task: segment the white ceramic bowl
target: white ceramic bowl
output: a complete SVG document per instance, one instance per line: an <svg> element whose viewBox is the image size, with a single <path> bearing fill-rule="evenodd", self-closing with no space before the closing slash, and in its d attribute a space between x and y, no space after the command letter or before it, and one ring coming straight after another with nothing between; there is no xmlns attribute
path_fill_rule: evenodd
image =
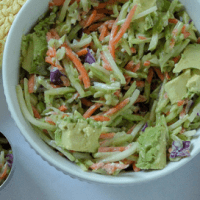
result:
<svg viewBox="0 0 200 200"><path fill-rule="evenodd" d="M41 140L35 133L33 129L29 123L25 120L21 112L18 104L17 99L15 88L18 83L19 71L19 63L21 40L22 35L27 33L35 23L39 17L47 10L49 0L29 0L23 7L17 16L10 30L5 47L3 59L3 80L4 90L8 106L12 116L24 137L35 151L46 161L57 169L71 176L80 180L84 180L88 182L92 182L113 185L127 185L145 182L158 178L168 174L182 166L188 162L198 154L200 150L200 136L192 140L192 147L191 156L183 159L181 161L177 162L170 163L162 170L147 172L143 172L143 171L136 173L131 172L122 174L116 177L110 176L101 175L89 172L83 172L78 166L71 162L60 156L52 149ZM185 6L189 14L193 20L198 30L200 30L200 19L199 21L200 13L199 14L200 6L200 0L180 0ZM199 131L197 135L200 135Z"/></svg>

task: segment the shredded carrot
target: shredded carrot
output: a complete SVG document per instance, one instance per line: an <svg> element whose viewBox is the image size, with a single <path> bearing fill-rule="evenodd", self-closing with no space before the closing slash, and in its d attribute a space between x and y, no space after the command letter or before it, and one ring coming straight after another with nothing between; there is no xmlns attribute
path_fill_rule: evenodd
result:
<svg viewBox="0 0 200 200"><path fill-rule="evenodd" d="M47 130L48 129L43 129L43 131L45 134L49 134Z"/></svg>
<svg viewBox="0 0 200 200"><path fill-rule="evenodd" d="M136 53L136 48L132 47L133 48L130 48L132 53Z"/></svg>
<svg viewBox="0 0 200 200"><path fill-rule="evenodd" d="M149 62L148 60L144 62L143 65L147 67L150 66L151 62L150 64L150 60Z"/></svg>
<svg viewBox="0 0 200 200"><path fill-rule="evenodd" d="M31 75L30 76L28 82L28 91L29 93L33 93L34 92L35 80L35 75L33 74Z"/></svg>
<svg viewBox="0 0 200 200"><path fill-rule="evenodd" d="M147 38L143 36L139 36L137 37L141 40L143 40L147 39Z"/></svg>
<svg viewBox="0 0 200 200"><path fill-rule="evenodd" d="M118 97L120 97L121 92L122 91L118 90L113 94L116 95Z"/></svg>
<svg viewBox="0 0 200 200"><path fill-rule="evenodd" d="M109 71L113 71L111 66L107 59L105 57L104 52L101 52L101 57L105 65L102 66Z"/></svg>
<svg viewBox="0 0 200 200"><path fill-rule="evenodd" d="M122 147L124 146L120 147L99 147L98 152L112 152L121 151L121 152L125 150L126 150L127 147Z"/></svg>
<svg viewBox="0 0 200 200"><path fill-rule="evenodd" d="M172 78L170 77L168 72L165 72L165 76L167 80L170 80Z"/></svg>
<svg viewBox="0 0 200 200"><path fill-rule="evenodd" d="M55 66L55 62L52 61L52 57L48 56L45 57L45 62L46 62L54 66Z"/></svg>
<svg viewBox="0 0 200 200"><path fill-rule="evenodd" d="M93 23L95 18L97 14L97 10L93 10L92 14L90 16L86 22L85 26L83 27L85 28L89 26Z"/></svg>
<svg viewBox="0 0 200 200"><path fill-rule="evenodd" d="M182 30L181 28L181 33L184 33L186 30L186 25L183 25Z"/></svg>
<svg viewBox="0 0 200 200"><path fill-rule="evenodd" d="M139 87L144 87L145 86L145 82L143 81L136 81L136 86Z"/></svg>
<svg viewBox="0 0 200 200"><path fill-rule="evenodd" d="M164 76L160 69L156 67L153 68L156 73L161 80L162 81L163 81L165 77Z"/></svg>
<svg viewBox="0 0 200 200"><path fill-rule="evenodd" d="M185 100L181 100L177 102L177 105L180 106L184 105L186 101Z"/></svg>
<svg viewBox="0 0 200 200"><path fill-rule="evenodd" d="M110 121L110 118L105 116L100 115L97 115L90 117L96 121Z"/></svg>
<svg viewBox="0 0 200 200"><path fill-rule="evenodd" d="M100 163L93 163L90 167L91 169L96 170L102 167L104 164L103 162L98 162Z"/></svg>
<svg viewBox="0 0 200 200"><path fill-rule="evenodd" d="M88 27L88 31L91 32L96 31L98 27L99 29L103 23L104 22L100 22L98 23L92 24L92 25Z"/></svg>
<svg viewBox="0 0 200 200"><path fill-rule="evenodd" d="M81 98L81 103L86 106L88 107L92 106L92 102L85 98Z"/></svg>
<svg viewBox="0 0 200 200"><path fill-rule="evenodd" d="M105 26L109 29L112 29L113 25L115 22L115 20L108 20L102 24L99 28L100 33L103 27L104 26Z"/></svg>
<svg viewBox="0 0 200 200"><path fill-rule="evenodd" d="M55 57L56 55L56 51L55 47L51 48L53 47L50 47L47 52L46 55L51 57Z"/></svg>
<svg viewBox="0 0 200 200"><path fill-rule="evenodd" d="M62 115L62 119L63 118L67 116L68 118L69 115L65 113L63 113Z"/></svg>
<svg viewBox="0 0 200 200"><path fill-rule="evenodd" d="M47 31L46 38L48 42L50 39L60 39L60 38L55 29L51 29L48 33Z"/></svg>
<svg viewBox="0 0 200 200"><path fill-rule="evenodd" d="M63 83L66 87L70 86L70 82L67 77L63 76L60 77L60 78Z"/></svg>
<svg viewBox="0 0 200 200"><path fill-rule="evenodd" d="M56 6L60 6L64 4L65 0L53 0L53 4Z"/></svg>
<svg viewBox="0 0 200 200"><path fill-rule="evenodd" d="M122 37L123 35L129 27L133 16L135 13L136 7L137 9L137 5L134 5L133 7L129 12L124 23L117 34L113 40L113 43L114 45L117 44Z"/></svg>
<svg viewBox="0 0 200 200"><path fill-rule="evenodd" d="M165 113L167 117L170 113L170 112L169 110L167 113Z"/></svg>
<svg viewBox="0 0 200 200"><path fill-rule="evenodd" d="M117 18L114 23L112 27L110 36L109 45L109 50L113 58L115 58L115 45L113 41L113 40L117 33L118 27L117 23L118 19L119 18Z"/></svg>
<svg viewBox="0 0 200 200"><path fill-rule="evenodd" d="M131 134L133 130L136 126L137 125L133 125L127 132L126 134Z"/></svg>
<svg viewBox="0 0 200 200"><path fill-rule="evenodd" d="M125 99L121 102L112 108L105 112L105 115L110 116L117 112L128 104L130 100L128 99L130 98L127 98Z"/></svg>
<svg viewBox="0 0 200 200"><path fill-rule="evenodd" d="M41 116L38 111L33 105L32 107L33 113L35 118L40 119L41 119Z"/></svg>
<svg viewBox="0 0 200 200"><path fill-rule="evenodd" d="M190 36L190 32L184 32L183 34L185 39Z"/></svg>
<svg viewBox="0 0 200 200"><path fill-rule="evenodd" d="M200 43L200 37L198 37L197 42L199 45Z"/></svg>
<svg viewBox="0 0 200 200"><path fill-rule="evenodd" d="M134 104L136 103L143 102L144 102L148 99L143 95L139 95L137 99L134 103Z"/></svg>
<svg viewBox="0 0 200 200"><path fill-rule="evenodd" d="M175 39L173 37L170 42L170 48L172 49L174 47L175 43Z"/></svg>
<svg viewBox="0 0 200 200"><path fill-rule="evenodd" d="M50 83L51 87L54 88L60 88L61 86L62 85L57 85Z"/></svg>
<svg viewBox="0 0 200 200"><path fill-rule="evenodd" d="M87 54L88 52L87 48L83 48L85 49L81 49L80 51L76 52L76 53L79 57Z"/></svg>
<svg viewBox="0 0 200 200"><path fill-rule="evenodd" d="M127 163L127 165L119 163L107 163L101 168L104 169L107 173L108 174L112 174L118 169L124 169L128 167L129 166Z"/></svg>
<svg viewBox="0 0 200 200"><path fill-rule="evenodd" d="M59 110L63 112L67 110L68 108L67 109L66 105L61 105L59 108Z"/></svg>
<svg viewBox="0 0 200 200"><path fill-rule="evenodd" d="M108 30L106 26L103 26L102 30L100 34L99 39L100 41L104 41L103 40L107 34Z"/></svg>
<svg viewBox="0 0 200 200"><path fill-rule="evenodd" d="M140 69L140 61L139 63L135 65L131 71L135 73L136 72Z"/></svg>
<svg viewBox="0 0 200 200"><path fill-rule="evenodd" d="M108 2L103 2L105 3L99 3L98 6L97 6L93 8L97 10L98 9L102 9L106 7L107 3Z"/></svg>
<svg viewBox="0 0 200 200"><path fill-rule="evenodd" d="M164 99L168 99L168 96L166 92L164 94Z"/></svg>
<svg viewBox="0 0 200 200"><path fill-rule="evenodd" d="M98 138L101 139L109 139L114 137L115 135L116 134L112 132L110 133L101 133L100 137Z"/></svg>
<svg viewBox="0 0 200 200"><path fill-rule="evenodd" d="M149 68L147 79L147 82L150 84L152 80L154 73L152 68Z"/></svg>
<svg viewBox="0 0 200 200"><path fill-rule="evenodd" d="M139 172L140 170L140 168L136 167L135 162L132 164L133 170L135 172Z"/></svg>
<svg viewBox="0 0 200 200"><path fill-rule="evenodd" d="M6 178L7 174L7 170L8 166L6 163L4 170L0 176L0 178L1 180L5 178Z"/></svg>
<svg viewBox="0 0 200 200"><path fill-rule="evenodd" d="M174 18L172 19L168 19L169 24L170 23L177 24L178 22L178 20Z"/></svg>
<svg viewBox="0 0 200 200"><path fill-rule="evenodd" d="M84 114L83 117L85 118L89 118L96 110L102 106L102 104L98 103L96 103L90 107Z"/></svg>
<svg viewBox="0 0 200 200"><path fill-rule="evenodd" d="M173 58L173 60L175 64L178 63L179 59L180 61L181 56L180 55L178 56Z"/></svg>
<svg viewBox="0 0 200 200"><path fill-rule="evenodd" d="M66 50L66 54L74 64L80 73L83 79L83 81L85 89L89 88L90 86L90 80L87 72L80 60L76 56L73 52L70 47L67 46L67 44L62 45L64 46Z"/></svg>
<svg viewBox="0 0 200 200"><path fill-rule="evenodd" d="M53 123L53 120L49 117L45 117L45 121L52 125L56 125L54 121Z"/></svg>
<svg viewBox="0 0 200 200"><path fill-rule="evenodd" d="M130 70L131 71L132 70L134 65L134 61L132 60L130 61L129 61L127 65L125 67L126 70Z"/></svg>
<svg viewBox="0 0 200 200"><path fill-rule="evenodd" d="M103 8L99 9L96 11L100 14L104 14L111 15L113 14L113 10L110 10Z"/></svg>

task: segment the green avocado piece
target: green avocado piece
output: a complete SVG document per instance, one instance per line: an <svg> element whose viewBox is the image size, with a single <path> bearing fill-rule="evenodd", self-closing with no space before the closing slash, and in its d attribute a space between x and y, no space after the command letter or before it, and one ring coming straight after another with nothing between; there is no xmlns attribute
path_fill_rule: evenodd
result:
<svg viewBox="0 0 200 200"><path fill-rule="evenodd" d="M173 68L173 73L178 73L185 69L191 68L195 68L200 70L200 44L191 44L187 46L182 55L180 61L176 64L174 70Z"/></svg>
<svg viewBox="0 0 200 200"><path fill-rule="evenodd" d="M165 127L160 125L156 125L155 127L149 127L145 129L145 132L140 135L138 139L139 145L139 158L137 162L136 166L141 169L163 169L166 165L166 131Z"/></svg>
<svg viewBox="0 0 200 200"><path fill-rule="evenodd" d="M172 104L173 104L187 97L188 93L188 89L187 89L186 85L188 81L191 77L191 73L190 70L188 70L186 71L174 79L170 81L165 84L165 91L166 91L169 98Z"/></svg>
<svg viewBox="0 0 200 200"><path fill-rule="evenodd" d="M102 132L102 125L97 122L93 121L95 120L81 118L77 119L68 117L60 122L59 121L58 129L55 134L55 140L58 146L60 146L65 149L70 150L82 152L89 152L93 153L96 152L99 146L99 137Z"/></svg>
<svg viewBox="0 0 200 200"><path fill-rule="evenodd" d="M200 75L193 75L188 81L186 85L186 86L190 92L195 93L200 93Z"/></svg>

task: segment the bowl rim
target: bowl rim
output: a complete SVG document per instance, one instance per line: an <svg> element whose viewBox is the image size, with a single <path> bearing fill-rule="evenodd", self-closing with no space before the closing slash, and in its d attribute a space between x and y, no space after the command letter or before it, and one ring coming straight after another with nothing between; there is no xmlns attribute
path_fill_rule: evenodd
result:
<svg viewBox="0 0 200 200"><path fill-rule="evenodd" d="M72 178L76 178L83 181L96 183L100 184L119 185L128 185L139 184L157 179L165 176L173 172L181 167L190 161L200 152L200 147L197 151L193 152L192 156L183 159L177 164L172 168L165 170L167 167L162 170L158 171L152 175L150 174L140 179L135 179L134 176L130 179L126 179L126 181L123 181L122 177L118 176L114 177L105 175L100 175L88 176L88 172L83 172L78 174L72 169L68 167L67 171L60 163L56 163L54 159L50 157L47 152L44 152L41 147L36 144L30 136L26 132L24 128L21 120L25 121L24 117L20 120L19 113L16 112L16 108L14 107L10 89L8 86L9 81L9 71L7 66L9 66L9 50L13 48L12 44L13 40L16 40L15 33L17 28L17 24L21 21L24 16L25 12L33 6L34 6L34 1L28 0L21 9L16 17L10 30L5 44L3 60L3 86L7 104L12 117L17 125L17 126L24 137L29 144L35 151L39 155L41 156L43 160L47 162L58 170L72 177ZM137 173L142 173L141 171ZM146 173L151 173L150 171ZM46 2L48 1L50 0L46 0ZM93 174L95 173L90 172ZM70 162L72 161L67 161ZM128 174L130 173L125 173Z"/></svg>

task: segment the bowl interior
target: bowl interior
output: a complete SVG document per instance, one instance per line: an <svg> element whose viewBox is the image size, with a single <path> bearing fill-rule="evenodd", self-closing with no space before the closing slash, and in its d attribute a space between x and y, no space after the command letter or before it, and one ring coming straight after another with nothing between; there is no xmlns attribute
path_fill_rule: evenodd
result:
<svg viewBox="0 0 200 200"><path fill-rule="evenodd" d="M9 110L18 127L25 138L34 150L46 161L57 169L72 177L76 178L90 182L102 183L106 183L114 185L123 185L130 184L139 183L151 180L165 175L177 169L182 166L186 163L190 161L200 150L199 144L200 142L199 132L198 130L196 138L192 140L192 147L191 156L183 159L179 162L169 163L164 169L159 171L155 171L132 173L131 172L122 174L116 177L102 175L96 174L89 172L84 172L76 165L72 163L64 158L60 156L40 139L34 131L30 124L25 120L21 112L18 104L17 99L15 88L18 83L20 50L21 43L21 39L22 35L27 33L35 23L39 17L47 10L49 0L35 0L33 1L29 0L23 7L17 16L12 26L8 36L4 51L3 62L3 79L4 91ZM185 6L189 14L193 20L198 30L200 30L199 12L200 8L200 0L180 0Z"/></svg>

